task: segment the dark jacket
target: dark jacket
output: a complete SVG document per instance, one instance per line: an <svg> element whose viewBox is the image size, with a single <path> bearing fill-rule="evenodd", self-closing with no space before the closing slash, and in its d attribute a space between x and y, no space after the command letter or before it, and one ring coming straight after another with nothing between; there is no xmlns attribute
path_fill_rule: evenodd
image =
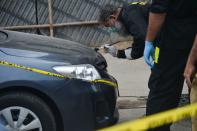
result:
<svg viewBox="0 0 197 131"><path fill-rule="evenodd" d="M125 4L122 9L119 16L119 20L125 27L128 32L128 33L132 35L134 39L134 44L133 42L132 48L131 57L135 59L139 58L143 56L144 46L144 44L146 33L148 22L148 18L149 6L148 4L142 5L140 3L134 4Z"/></svg>

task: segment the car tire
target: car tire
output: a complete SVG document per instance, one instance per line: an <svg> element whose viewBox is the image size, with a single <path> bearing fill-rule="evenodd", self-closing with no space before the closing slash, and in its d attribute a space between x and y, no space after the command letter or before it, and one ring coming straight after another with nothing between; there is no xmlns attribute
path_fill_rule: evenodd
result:
<svg viewBox="0 0 197 131"><path fill-rule="evenodd" d="M12 93L1 94L0 97L0 124L4 126L5 130L18 130L35 131L57 131L56 126L55 119L52 112L49 107L43 100L36 96L30 93L22 92L10 92Z"/></svg>

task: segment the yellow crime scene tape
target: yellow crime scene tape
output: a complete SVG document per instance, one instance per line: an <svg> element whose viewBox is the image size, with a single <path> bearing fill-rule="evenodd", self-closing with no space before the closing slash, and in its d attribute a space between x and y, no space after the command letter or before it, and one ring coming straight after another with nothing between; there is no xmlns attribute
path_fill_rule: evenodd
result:
<svg viewBox="0 0 197 131"><path fill-rule="evenodd" d="M42 70L34 68L32 68L20 65L8 62L4 61L0 61L0 65L9 66L9 67L13 67L25 70L37 73L45 75L57 77L62 78L67 78L65 76L58 74L50 72L49 72Z"/></svg>
<svg viewBox="0 0 197 131"><path fill-rule="evenodd" d="M103 83L113 86L115 88L117 88L119 86L115 83L110 81L104 80L94 80L93 82L97 83L101 82L99 83Z"/></svg>
<svg viewBox="0 0 197 131"><path fill-rule="evenodd" d="M0 65L11 67L12 67L25 70L41 74L55 77L69 79L69 78L62 75L50 72L49 72L42 70L34 68L24 66L8 62L4 61L0 61ZM94 83L100 83L98 82L103 83L104 83L114 87L115 88L119 86L115 83L107 80L93 80L95 81L90 81Z"/></svg>
<svg viewBox="0 0 197 131"><path fill-rule="evenodd" d="M173 123L189 117L192 117L197 116L197 103L190 105L179 108L174 109L160 113L150 116L139 119L134 121L128 122L127 122L114 126L104 129L98 130L101 131L146 131L146 130L161 126L167 124Z"/></svg>

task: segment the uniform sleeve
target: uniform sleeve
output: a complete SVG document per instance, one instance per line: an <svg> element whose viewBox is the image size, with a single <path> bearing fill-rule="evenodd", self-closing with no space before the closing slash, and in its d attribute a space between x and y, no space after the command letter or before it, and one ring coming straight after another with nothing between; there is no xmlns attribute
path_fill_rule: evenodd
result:
<svg viewBox="0 0 197 131"><path fill-rule="evenodd" d="M141 57L142 56L143 56L144 47L144 43L146 34L147 27L147 23L144 17L141 16L141 14L139 14L135 13L137 14L132 14L130 21L128 22L129 24L129 32L133 37L133 42L132 47L131 56L133 59L137 59Z"/></svg>
<svg viewBox="0 0 197 131"><path fill-rule="evenodd" d="M153 0L151 5L150 10L152 13L166 13L168 9L168 6L169 0Z"/></svg>

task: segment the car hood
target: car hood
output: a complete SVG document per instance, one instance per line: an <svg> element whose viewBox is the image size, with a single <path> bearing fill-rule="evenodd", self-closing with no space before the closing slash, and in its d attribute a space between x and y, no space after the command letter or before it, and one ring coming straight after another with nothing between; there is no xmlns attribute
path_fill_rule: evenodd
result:
<svg viewBox="0 0 197 131"><path fill-rule="evenodd" d="M5 35L4 41L0 41L0 43L1 51L9 55L20 57L26 57L43 59L53 61L63 62L75 65L78 64L91 64L99 68L101 68L100 64L101 66L102 64L102 68L106 68L107 64L105 60L102 56L102 55L90 48L81 44L72 41L55 38L51 38L49 37L30 34L12 31L2 31L1 30L0 35Z"/></svg>

